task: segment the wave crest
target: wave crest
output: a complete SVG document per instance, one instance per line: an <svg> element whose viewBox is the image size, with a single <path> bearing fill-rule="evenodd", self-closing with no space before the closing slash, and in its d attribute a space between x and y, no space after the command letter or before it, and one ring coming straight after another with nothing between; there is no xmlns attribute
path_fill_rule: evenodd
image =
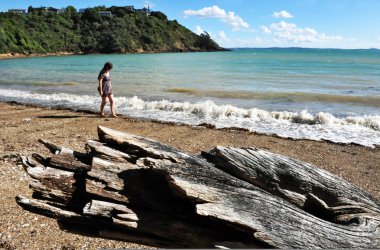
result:
<svg viewBox="0 0 380 250"><path fill-rule="evenodd" d="M122 104L117 105L121 108L125 107L129 109L148 110L158 110L170 112L183 112L195 115L199 118L218 119L238 118L239 119L251 119L257 121L274 119L280 121L286 121L294 123L313 125L319 124L326 125L332 125L336 124L343 125L356 125L366 127L378 131L380 130L380 116L372 116L354 117L338 118L329 113L321 112L314 115L305 110L300 112L278 111L273 111L271 112L255 108L245 109L230 105L218 105L211 101L207 101L195 103L185 102L174 102L166 100L154 101L149 101L147 102L135 96L132 98L122 98Z"/></svg>
<svg viewBox="0 0 380 250"><path fill-rule="evenodd" d="M118 113L138 118L144 118L195 125L204 123L213 125L217 128L241 128L264 134L274 134L281 137L298 139L327 140L340 143L354 143L366 146L380 145L380 116L364 116L336 117L331 114L323 112L313 114L305 110L301 112L279 111L268 111L255 108L246 109L237 107L232 105L219 105L211 101L207 101L195 103L187 102L176 102L167 100L149 101L144 100L135 96L130 98L124 97L119 97L115 98ZM61 93L53 94L41 94L25 91L11 90L7 89L6 91L0 91L0 101L14 101L26 104L32 104L49 107L60 107L74 109L79 109L97 111L100 103L100 97L93 95L77 95Z"/></svg>

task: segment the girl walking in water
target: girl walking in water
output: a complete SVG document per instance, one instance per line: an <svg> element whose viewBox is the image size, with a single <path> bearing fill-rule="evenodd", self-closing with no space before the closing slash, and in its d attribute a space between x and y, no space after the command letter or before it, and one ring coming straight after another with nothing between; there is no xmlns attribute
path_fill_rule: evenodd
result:
<svg viewBox="0 0 380 250"><path fill-rule="evenodd" d="M109 101L112 114L113 117L117 117L115 110L114 98L112 92L112 85L111 81L110 72L111 71L113 67L112 63L108 62L106 62L102 70L100 72L98 77L99 85L98 90L102 100L100 108L100 113L103 118L105 116L104 109L108 98Z"/></svg>

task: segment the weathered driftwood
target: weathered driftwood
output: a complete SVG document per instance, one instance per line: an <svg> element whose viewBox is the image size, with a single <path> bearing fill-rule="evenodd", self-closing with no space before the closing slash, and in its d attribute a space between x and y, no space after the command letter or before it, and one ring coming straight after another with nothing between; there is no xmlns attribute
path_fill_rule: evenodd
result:
<svg viewBox="0 0 380 250"><path fill-rule="evenodd" d="M233 148L219 147L197 156L187 154L147 138L124 133L103 127L98 127L99 141L87 141L88 154L83 154L42 141L55 155L46 158L36 154L22 159L26 170L33 179L29 187L34 191L33 198L17 197L18 204L28 210L50 216L66 223L86 225L96 228L101 236L139 242L161 247L199 247L206 248L215 246L288 248L380 248L380 204L373 197L340 178L306 163L268 152L252 148Z"/></svg>

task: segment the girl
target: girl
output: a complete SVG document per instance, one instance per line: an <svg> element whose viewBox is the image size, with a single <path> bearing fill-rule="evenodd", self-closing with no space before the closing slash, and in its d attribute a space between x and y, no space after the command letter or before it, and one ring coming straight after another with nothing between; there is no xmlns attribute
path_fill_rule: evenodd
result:
<svg viewBox="0 0 380 250"><path fill-rule="evenodd" d="M106 62L102 70L100 72L98 77L99 85L98 90L102 100L100 108L100 113L103 118L105 116L104 111L105 106L108 98L109 101L112 114L113 117L117 117L115 110L114 98L112 92L112 85L111 81L110 72L113 67L112 63L108 62Z"/></svg>

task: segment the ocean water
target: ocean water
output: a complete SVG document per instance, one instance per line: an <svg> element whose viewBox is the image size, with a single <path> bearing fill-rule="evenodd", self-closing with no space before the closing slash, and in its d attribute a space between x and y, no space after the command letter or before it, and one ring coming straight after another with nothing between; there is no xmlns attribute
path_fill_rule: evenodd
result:
<svg viewBox="0 0 380 250"><path fill-rule="evenodd" d="M111 73L117 112L137 118L144 118L196 125L205 123L214 125L218 128L228 127L249 129L258 133L269 134L298 139L325 140L341 143L354 143L372 147L380 144L380 50L302 49L297 48L281 49L237 49L230 52L98 55L29 58L0 60L0 101L13 101L51 107L62 107L95 111L99 110L100 100L97 91L97 75L105 62L110 61L115 65Z"/></svg>

